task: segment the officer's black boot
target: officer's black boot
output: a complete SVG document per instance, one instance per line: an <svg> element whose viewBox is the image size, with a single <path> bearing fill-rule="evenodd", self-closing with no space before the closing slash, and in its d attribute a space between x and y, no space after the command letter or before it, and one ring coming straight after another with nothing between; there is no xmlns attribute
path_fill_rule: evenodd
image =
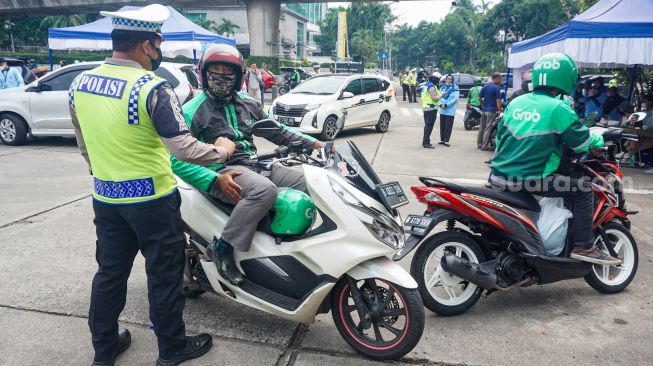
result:
<svg viewBox="0 0 653 366"><path fill-rule="evenodd" d="M212 337L208 334L201 334L197 336L187 336L186 338L187 342L186 347L178 352L165 356L160 355L156 362L156 366L175 366L188 360L200 357L208 352L212 346Z"/></svg>
<svg viewBox="0 0 653 366"><path fill-rule="evenodd" d="M233 254L233 246L220 239L213 242L207 249L207 253L214 262L220 275L229 282L234 285L239 286L243 283L245 279L237 267Z"/></svg>
<svg viewBox="0 0 653 366"><path fill-rule="evenodd" d="M119 339L117 348L112 359L103 361L98 360L94 360L91 366L113 366L115 363L115 359L129 347L131 343L131 336L130 332L126 329L119 329L118 334Z"/></svg>

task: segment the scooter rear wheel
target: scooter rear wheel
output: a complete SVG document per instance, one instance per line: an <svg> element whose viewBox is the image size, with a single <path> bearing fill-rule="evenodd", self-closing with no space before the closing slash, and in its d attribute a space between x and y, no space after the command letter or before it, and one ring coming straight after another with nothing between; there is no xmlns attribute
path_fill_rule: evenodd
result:
<svg viewBox="0 0 653 366"><path fill-rule="evenodd" d="M334 322L339 332L346 342L357 351L367 357L377 360L395 360L410 352L418 343L423 333L425 318L424 311L421 299L417 289L407 289L382 279L375 278L358 281L345 277L339 281L333 291L332 302L332 314ZM357 305L361 305L364 311L361 315L354 299L358 293L362 302Z"/></svg>
<svg viewBox="0 0 653 366"><path fill-rule="evenodd" d="M612 294L617 293L625 289L632 281L637 271L638 265L638 251L634 236L622 225L614 222L608 224L605 228L607 236L614 250L623 261L620 265L616 266L594 265L591 272L585 276L586 282L593 288L600 292L607 294ZM604 243L599 236L596 244L600 246Z"/></svg>

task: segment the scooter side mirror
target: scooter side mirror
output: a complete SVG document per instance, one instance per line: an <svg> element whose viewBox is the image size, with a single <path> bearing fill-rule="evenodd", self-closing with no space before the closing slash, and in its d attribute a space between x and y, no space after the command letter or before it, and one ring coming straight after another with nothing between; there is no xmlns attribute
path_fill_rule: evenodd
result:
<svg viewBox="0 0 653 366"><path fill-rule="evenodd" d="M271 119L265 119L255 122L252 126L252 130L255 132L261 132L278 131L282 130L278 123Z"/></svg>

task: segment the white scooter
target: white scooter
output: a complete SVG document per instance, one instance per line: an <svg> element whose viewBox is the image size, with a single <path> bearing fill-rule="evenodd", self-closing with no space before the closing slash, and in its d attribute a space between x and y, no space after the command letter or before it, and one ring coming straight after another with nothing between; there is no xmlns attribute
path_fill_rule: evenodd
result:
<svg viewBox="0 0 653 366"><path fill-rule="evenodd" d="M317 222L302 236L286 236L271 234L268 219L260 223L249 252L235 251L235 258L246 280L241 286L234 286L219 275L215 265L206 254L206 248L215 238L219 238L233 207L202 193L178 178L177 182L182 198L181 212L189 239L186 250L186 281L184 289L186 297L196 297L207 291L214 292L242 304L303 324L313 323L317 314L331 312L339 333L357 351L368 357L379 360L396 359L410 352L420 340L424 325L424 310L416 282L409 273L388 257L404 246L404 231L397 207L408 202L398 182L382 184L373 169L353 142L348 141L335 148L329 141L316 159L297 147L281 147L274 152L252 159L253 164L264 164L268 170L274 164L301 165L310 197L317 208ZM279 129L279 125L270 119L256 122L253 129ZM338 122L341 127L345 123L342 118Z"/></svg>

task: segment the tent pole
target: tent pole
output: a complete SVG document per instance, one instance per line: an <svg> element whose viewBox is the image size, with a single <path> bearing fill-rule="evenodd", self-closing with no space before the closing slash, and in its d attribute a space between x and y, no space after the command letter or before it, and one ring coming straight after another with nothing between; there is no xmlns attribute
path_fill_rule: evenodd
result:
<svg viewBox="0 0 653 366"><path fill-rule="evenodd" d="M54 64L53 55L52 49L49 49L49 55L50 67L50 71L53 71Z"/></svg>
<svg viewBox="0 0 653 366"><path fill-rule="evenodd" d="M636 80L637 70L638 65L634 65L631 71L630 85L629 86L628 103L632 103L632 99Z"/></svg>
<svg viewBox="0 0 653 366"><path fill-rule="evenodd" d="M507 100L508 80L509 82L510 76L510 70L511 70L508 66L506 73L506 77L504 89L504 93L503 102L505 103Z"/></svg>
<svg viewBox="0 0 653 366"><path fill-rule="evenodd" d="M197 50L193 49L193 61L194 65L197 65L197 58L196 51Z"/></svg>

